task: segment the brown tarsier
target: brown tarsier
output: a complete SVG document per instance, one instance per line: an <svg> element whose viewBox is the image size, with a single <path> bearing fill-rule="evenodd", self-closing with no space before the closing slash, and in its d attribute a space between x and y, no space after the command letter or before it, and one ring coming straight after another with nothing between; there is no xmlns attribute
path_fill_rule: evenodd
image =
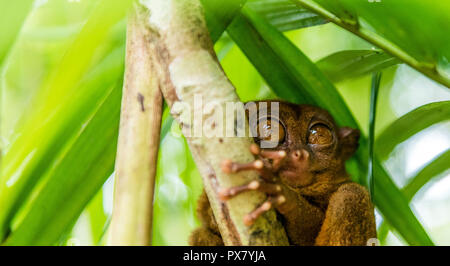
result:
<svg viewBox="0 0 450 266"><path fill-rule="evenodd" d="M257 159L253 162L246 164L228 161L223 161L222 170L228 173L253 170L258 172L261 179L242 186L221 189L218 194L223 201L246 191L258 190L267 194L267 201L245 217L245 224L250 225L263 213L273 208L277 211L284 226L291 245L366 245L368 240L376 237L375 219L372 204L367 190L360 185L351 181L345 169L345 161L352 156L358 147L359 131L346 127L338 128L328 111L309 105L298 105L280 102L278 119L264 120L259 133L250 149ZM198 202L198 214L203 226L192 233L189 240L190 245L224 245L205 193L204 191ZM262 141L270 138L279 140L277 147L272 149L263 149L258 145ZM270 101L266 101L268 108L268 116L270 117ZM275 128L270 121L278 123Z"/></svg>

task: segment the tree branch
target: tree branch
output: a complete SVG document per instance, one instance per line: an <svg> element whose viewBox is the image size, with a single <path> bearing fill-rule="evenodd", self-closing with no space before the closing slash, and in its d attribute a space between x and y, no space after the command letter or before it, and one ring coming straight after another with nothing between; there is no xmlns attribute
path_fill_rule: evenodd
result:
<svg viewBox="0 0 450 266"><path fill-rule="evenodd" d="M258 178L257 174L251 172L227 175L220 170L220 163L226 159L242 162L248 162L254 160L253 155L248 151L252 140L247 137L211 137L201 136L189 137L192 127L190 116L185 109L179 107L187 104L193 112L200 112L206 127L214 128L215 124L207 124L208 118L216 117L220 108L225 111L226 102L240 102L233 87L225 75L217 60L204 18L203 9L199 0L141 0L135 9L139 23L146 26L145 37L150 54L148 59L153 67L152 81L158 83L165 99L171 108L171 113L181 126L183 133L186 137L195 161L202 176L205 189L222 236L226 245L287 245L288 241L282 226L276 219L275 211L271 211L260 217L254 225L247 227L243 222L244 215L250 212L264 201L265 195L259 192L252 192L244 193L226 202L221 202L217 196L218 188L241 185ZM198 106L194 106L194 99L200 95L204 103L214 102L216 107L211 109L206 112Z"/></svg>
<svg viewBox="0 0 450 266"><path fill-rule="evenodd" d="M146 37L147 27L136 18L135 14L131 14L128 24L125 79L123 90L121 117L118 146L115 169L116 177L114 207L109 234L108 245L149 245L151 240L154 182L155 178L162 110L162 97L157 80L151 76L155 72L154 67L149 59L151 54Z"/></svg>

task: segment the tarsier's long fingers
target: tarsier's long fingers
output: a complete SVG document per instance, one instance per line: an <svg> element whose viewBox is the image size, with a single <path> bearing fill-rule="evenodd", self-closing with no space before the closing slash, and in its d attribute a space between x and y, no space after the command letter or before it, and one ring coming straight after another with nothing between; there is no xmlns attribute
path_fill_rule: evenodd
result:
<svg viewBox="0 0 450 266"><path fill-rule="evenodd" d="M286 202L285 196L281 195L282 191L282 187L280 185L271 183L269 182L276 182L276 177L275 173L279 170L283 161L287 156L286 151L266 150L261 150L257 144L251 144L250 149L251 153L260 158L250 163L237 163L230 160L224 160L221 166L223 172L228 173L228 174L251 170L257 171L261 177L270 183L262 181L253 181L248 184L230 188L221 189L219 192L220 199L224 201L229 199L245 191L257 190L269 195L268 199L253 211L244 217L244 222L247 226L253 224L255 220L265 212L271 209Z"/></svg>
<svg viewBox="0 0 450 266"><path fill-rule="evenodd" d="M233 162L230 160L224 160L222 163L221 167L223 172L230 174L231 173L236 173L242 171L253 170L258 171L262 169L263 169L264 165L262 161L260 160L256 160L252 162L248 163L237 163Z"/></svg>
<svg viewBox="0 0 450 266"><path fill-rule="evenodd" d="M245 216L244 219L244 223L248 226L252 225L258 217L262 215L263 213L268 211L272 208L278 205L282 204L286 202L286 198L282 195L278 195L280 196L273 197L269 197L266 201L253 211Z"/></svg>
<svg viewBox="0 0 450 266"><path fill-rule="evenodd" d="M239 163L233 162L230 160L225 160L224 162L223 160L221 167L223 172L230 174L231 173L236 173L242 171L254 170L255 171L264 179L268 181L272 181L276 178L275 177L270 169L267 168L262 160L256 160L252 162L248 163Z"/></svg>
<svg viewBox="0 0 450 266"><path fill-rule="evenodd" d="M230 160L224 160L221 165L222 171L229 174L232 173L236 173L241 171L245 171L252 170L257 171L262 178L268 181L274 181L276 177L275 178L274 172L278 171L283 161L287 155L285 151L271 151L261 150L257 144L251 144L250 149L251 153L260 157L261 158L249 163L237 163ZM272 161L270 163L267 161L261 159L269 159Z"/></svg>
<svg viewBox="0 0 450 266"><path fill-rule="evenodd" d="M287 155L285 151L273 151L261 150L259 146L256 144L252 144L250 147L250 151L255 155L257 155L263 158L270 159L272 160L271 170L275 172L279 170L280 167L282 162L286 157L286 155Z"/></svg>
<svg viewBox="0 0 450 266"><path fill-rule="evenodd" d="M282 190L281 186L276 184L272 184L261 181L255 180L245 185L229 188L225 188L220 190L218 194L219 194L220 199L224 201L229 199L243 192L248 191L254 190L255 191L260 191L266 193L270 195L274 195L280 193Z"/></svg>

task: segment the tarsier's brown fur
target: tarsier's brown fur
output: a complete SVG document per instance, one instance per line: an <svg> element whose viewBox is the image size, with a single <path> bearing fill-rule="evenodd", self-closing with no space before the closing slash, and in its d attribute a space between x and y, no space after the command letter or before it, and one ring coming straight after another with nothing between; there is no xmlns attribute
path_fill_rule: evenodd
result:
<svg viewBox="0 0 450 266"><path fill-rule="evenodd" d="M369 239L376 237L375 219L372 204L367 190L358 184L351 181L345 169L345 161L352 156L358 147L359 131L346 127L338 128L330 114L325 110L309 105L296 105L283 102L279 102L279 121L282 128L280 142L276 148L270 151L282 151L283 159L277 161L278 165L274 168L274 159L266 157L263 150L253 147L257 159L264 164L264 169L255 169L263 173L269 171L277 178L268 180L267 174L262 174L262 179L258 186L254 184L237 188L227 188L221 192L224 199L252 189L268 193L268 204L249 216L249 224L263 212L273 207L280 215L288 236L291 245L365 245ZM192 233L189 240L190 245L224 245L205 193L203 192L198 203L198 215L203 225ZM237 163L227 162L224 166L224 171L235 171L248 170L249 166L243 167ZM270 116L271 101L265 101L268 107ZM255 138L255 142L259 143L261 139Z"/></svg>

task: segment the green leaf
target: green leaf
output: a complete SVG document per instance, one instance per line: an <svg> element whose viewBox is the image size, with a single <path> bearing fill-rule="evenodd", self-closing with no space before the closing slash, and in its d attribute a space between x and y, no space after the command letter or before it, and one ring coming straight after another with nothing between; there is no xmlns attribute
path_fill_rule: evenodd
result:
<svg viewBox="0 0 450 266"><path fill-rule="evenodd" d="M7 54L13 44L23 25L26 19L29 12L32 8L34 0L26 0L16 1L4 0L0 0L0 30L1 34L0 43L0 65L1 67L4 58Z"/></svg>
<svg viewBox="0 0 450 266"><path fill-rule="evenodd" d="M346 24L353 25L357 25L358 23L357 18L357 14L352 9L347 7L343 5L341 1L316 0L314 1L318 3L341 18Z"/></svg>
<svg viewBox="0 0 450 266"><path fill-rule="evenodd" d="M170 114L170 110L166 104L165 103L162 116L161 129L160 135L160 139L163 140L166 135L168 134L171 129L172 125L175 120L174 119Z"/></svg>
<svg viewBox="0 0 450 266"><path fill-rule="evenodd" d="M450 31L450 3L446 1L433 1L433 5L426 1L415 0L377 1L331 0L291 0L300 7L305 8L317 13L341 27L355 34L401 60L430 78L450 88L450 50L448 44L450 40L450 35L441 33Z"/></svg>
<svg viewBox="0 0 450 266"><path fill-rule="evenodd" d="M402 190L408 200L411 200L418 191L434 177L436 177L445 172L449 170L450 154L450 148L445 151L434 158L416 174Z"/></svg>
<svg viewBox="0 0 450 266"><path fill-rule="evenodd" d="M342 5L345 10L352 10L360 18L367 22L374 31L395 44L419 60L425 62L434 63L438 63L441 56L450 59L450 50L448 45L450 41L450 36L441 32L450 32L450 3L447 1L435 1L431 2L419 0L409 0L381 1L378 3L371 3L367 1L342 0ZM333 2L330 0L321 0L321 2ZM389 19L385 19L388 15Z"/></svg>
<svg viewBox="0 0 450 266"><path fill-rule="evenodd" d="M280 31L286 31L324 24L329 22L316 14L304 9L299 8L289 0L249 0L245 5L264 17ZM213 41L218 41L220 37L243 6L246 1L242 0L234 0L226 3L214 0L201 0L206 11L206 19ZM226 34L216 45L216 51L220 62L230 50L234 44Z"/></svg>
<svg viewBox="0 0 450 266"><path fill-rule="evenodd" d="M353 78L378 71L401 62L399 60L383 52L371 50L346 50L344 51L340 51L325 57L316 62L316 64L331 81L338 82L351 78Z"/></svg>
<svg viewBox="0 0 450 266"><path fill-rule="evenodd" d="M122 83L120 80L109 92L102 104L98 105L98 109L86 120L86 126L76 136L73 144L67 148L67 152L57 158L58 164L48 174L47 180L25 206L24 217L18 216L13 223L12 233L4 245L53 245L63 233L70 229L70 226L79 215L89 201L98 191L113 171L119 122L119 106L121 98Z"/></svg>
<svg viewBox="0 0 450 266"><path fill-rule="evenodd" d="M385 160L394 148L400 143L406 140L410 137L424 129L432 125L440 122L449 120L450 116L450 101L442 101L428 104L417 108L396 120L383 131L378 137L376 141L377 144L375 148L376 153L381 160Z"/></svg>
<svg viewBox="0 0 450 266"><path fill-rule="evenodd" d="M450 115L450 101L438 102L429 104L419 107L396 120L382 132L376 141L376 151L380 158L387 158L395 146L406 140L417 133L430 126L436 123L447 120ZM409 202L419 190L433 178L448 170L448 163L450 160L450 149L434 158L412 178L406 186L401 189L405 197ZM379 226L379 237L381 241L384 241L390 229L385 221Z"/></svg>
<svg viewBox="0 0 450 266"><path fill-rule="evenodd" d="M57 163L58 154L64 153L74 134L82 127L87 116L97 109L99 101L122 74L123 63L120 63L123 57L123 49L113 54L111 60L119 59L119 65L108 61L96 72L100 72L101 79L95 79L96 71L86 74L92 68L91 64L96 63L95 59L99 54L99 48L103 48L104 52L108 52L107 47L100 45L111 37L111 31L117 23L123 19L131 1L113 0L115 1L102 0L97 6L79 34L54 71L48 83L39 89L39 94L31 108L32 112L24 113L22 125L17 128L17 136L10 145L6 147L2 163L2 174L0 178L0 237L0 242L10 229L10 223L16 212L27 198L35 185L44 175L53 164ZM87 74L87 82L98 83L93 86L78 86L80 80ZM122 29L122 43L124 40L124 33ZM113 42L108 45L114 46L118 44ZM104 76L105 71L113 71ZM107 80L114 80L112 84ZM86 154L79 154L80 158ZM107 155L113 157L114 153ZM37 121L42 121L37 126Z"/></svg>
<svg viewBox="0 0 450 266"><path fill-rule="evenodd" d="M73 220L77 218L92 195L99 186L91 186L97 182L104 182L113 170L120 104L120 95L112 95L117 98L115 102L104 99L110 95L113 88L120 92L124 61L124 46L118 48L101 62L81 83L78 89L82 92L97 92L83 95L86 99L74 97L72 103L67 104L78 111L76 117L70 120L72 127L65 127L70 133L61 140L64 146L60 154L51 154L50 160L52 164L46 165L49 169L41 173L40 181L26 201L22 203L20 211L15 214L13 224L11 225L12 239L16 239L16 235L25 230L25 237L21 238L20 243L26 245L34 240L35 234L48 230L53 230L45 235L39 235L39 241L45 241L40 244L50 245L73 224ZM67 200L74 190L78 196L85 196L85 198ZM107 111L110 116L117 115L117 120L102 113ZM47 203L49 197L51 197L51 203ZM72 104L79 102L79 106ZM97 165L99 169L92 169ZM108 108L104 112L102 108ZM102 119L96 118L102 115ZM84 184L82 182L93 182ZM107 144L111 146L101 146Z"/></svg>
<svg viewBox="0 0 450 266"><path fill-rule="evenodd" d="M339 125L344 125L357 128L357 125L350 111L334 86L306 56L281 33L248 8L243 8L241 16L237 17L229 27L228 32L233 39L245 53L277 95L292 102L301 103L312 103L327 109L333 116ZM375 202L385 217L401 234L411 244L433 245L433 244L421 225L417 220L403 195L392 181L379 162L375 157L374 169L375 181ZM363 170L367 167L367 140L361 138L361 147L357 154L357 158Z"/></svg>
<svg viewBox="0 0 450 266"><path fill-rule="evenodd" d="M393 226L410 245L433 245L433 243L425 231L420 223L416 218L409 207L409 201L403 196L402 192L398 189L380 163L375 160L373 165L374 175L376 178L374 184L375 197L373 199L375 204L382 213L383 216L389 224Z"/></svg>
<svg viewBox="0 0 450 266"><path fill-rule="evenodd" d="M374 196L374 178L373 171L374 155L374 151L375 129L376 114L378 95L380 85L381 77L381 71L373 74L372 78L371 95L371 100L369 122L369 129L368 148L369 152L368 173L368 181L369 189L372 199Z"/></svg>
<svg viewBox="0 0 450 266"><path fill-rule="evenodd" d="M296 5L289 0L250 0L246 5L256 12L261 15L269 22L279 30L282 31L286 31L324 24L328 22L324 19L316 14L305 9L298 8Z"/></svg>
<svg viewBox="0 0 450 266"><path fill-rule="evenodd" d="M412 178L406 186L402 188L402 191L408 201L411 201L417 192L426 184L432 180L432 179L449 170L450 152L450 148L448 150L440 154L434 158L426 165ZM378 238L383 242L386 238L389 232L389 227L387 223L383 221L378 230Z"/></svg>
<svg viewBox="0 0 450 266"><path fill-rule="evenodd" d="M90 227L93 243L95 245L100 245L105 232L105 228L108 224L108 218L104 210L104 204L103 195L104 189L99 189L94 197L90 201L85 210L89 217L90 223Z"/></svg>
<svg viewBox="0 0 450 266"><path fill-rule="evenodd" d="M236 15L244 5L247 0L229 0L225 1L221 0L201 0L202 3L205 10L205 14L206 22L210 32L211 39L215 42L218 40Z"/></svg>

